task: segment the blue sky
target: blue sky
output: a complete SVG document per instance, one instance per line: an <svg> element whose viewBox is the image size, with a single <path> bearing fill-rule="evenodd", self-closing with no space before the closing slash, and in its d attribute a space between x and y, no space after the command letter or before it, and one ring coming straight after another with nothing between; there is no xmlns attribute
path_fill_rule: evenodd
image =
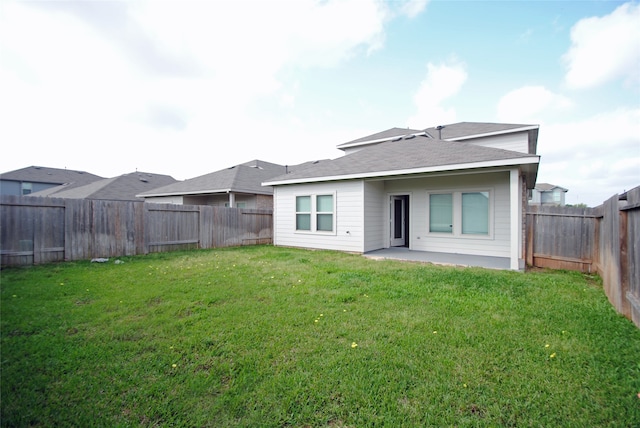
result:
<svg viewBox="0 0 640 428"><path fill-rule="evenodd" d="M612 195L640 185L640 5L636 2L594 1L385 1L367 0L294 1L32 2L0 2L0 139L2 143L1 172L33 165L85 170L108 178L137 170L171 175L177 179L191 178L256 158L285 165L341 156L335 145L392 127L423 128L462 121L540 124L538 153L542 158L537 181L568 187L567 202L597 205Z"/></svg>

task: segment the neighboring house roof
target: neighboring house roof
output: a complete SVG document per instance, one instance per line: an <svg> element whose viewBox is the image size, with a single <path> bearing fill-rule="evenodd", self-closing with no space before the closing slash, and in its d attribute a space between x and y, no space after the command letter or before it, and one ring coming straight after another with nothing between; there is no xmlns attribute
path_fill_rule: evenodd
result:
<svg viewBox="0 0 640 428"><path fill-rule="evenodd" d="M363 137L338 145L337 148L349 147L354 146L373 143L378 142L386 141L395 137L399 137L405 136L410 134L415 135L423 133L423 131L414 129L406 128L399 128L395 127L367 136Z"/></svg>
<svg viewBox="0 0 640 428"><path fill-rule="evenodd" d="M333 160L320 162L312 167L274 178L262 184L275 185L387 176L457 170L486 167L529 165L527 169L527 183L529 188L534 186L540 156L518 152L458 142L448 142L427 137L410 135L397 141L383 142Z"/></svg>
<svg viewBox="0 0 640 428"><path fill-rule="evenodd" d="M151 197L185 195L208 194L232 192L273 195L273 189L261 186L261 183L275 176L284 174L288 170L298 169L302 166L288 167L259 160L254 160L232 167L154 189L139 193L139 197Z"/></svg>
<svg viewBox="0 0 640 428"><path fill-rule="evenodd" d="M77 185L82 185L103 179L102 177L82 171L35 166L30 166L24 168L0 174L0 179L5 180L26 182L55 184L59 185L67 183L73 183Z"/></svg>
<svg viewBox="0 0 640 428"><path fill-rule="evenodd" d="M126 174L117 177L99 180L89 184L44 195L47 191L33 193L28 196L53 196L57 198L86 199L113 200L142 200L135 196L141 192L176 182L172 176L143 172L135 172Z"/></svg>
<svg viewBox="0 0 640 428"><path fill-rule="evenodd" d="M564 192L568 192L568 189L562 187L547 183L537 183L534 189L540 192L547 192L551 191L555 189L558 189Z"/></svg>

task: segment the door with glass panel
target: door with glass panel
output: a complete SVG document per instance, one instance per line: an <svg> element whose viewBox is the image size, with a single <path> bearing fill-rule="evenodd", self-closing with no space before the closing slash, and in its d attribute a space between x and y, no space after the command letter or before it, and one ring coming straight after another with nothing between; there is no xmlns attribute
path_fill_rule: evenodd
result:
<svg viewBox="0 0 640 428"><path fill-rule="evenodd" d="M408 214L408 196L404 195L399 196L395 195L391 196L390 205L390 246L394 247L403 246L407 246Z"/></svg>

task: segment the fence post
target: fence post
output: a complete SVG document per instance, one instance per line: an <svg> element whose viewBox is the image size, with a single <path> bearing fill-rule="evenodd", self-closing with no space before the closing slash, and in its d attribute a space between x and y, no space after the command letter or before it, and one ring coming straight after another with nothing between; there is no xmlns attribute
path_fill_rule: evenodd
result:
<svg viewBox="0 0 640 428"><path fill-rule="evenodd" d="M536 218L536 213L527 213L526 222L527 227L526 246L526 264L532 267L534 266L534 230L534 225Z"/></svg>
<svg viewBox="0 0 640 428"><path fill-rule="evenodd" d="M142 224L144 225L143 230L143 254L149 254L150 233L150 229L149 225L150 221L149 219L150 215L149 204L147 203L143 203L143 215L142 213L143 219Z"/></svg>
<svg viewBox="0 0 640 428"><path fill-rule="evenodd" d="M629 269L628 244L628 215L627 211L621 210L619 212L619 225L620 231L619 235L620 247L620 271L619 275L620 283L621 309L621 313L625 315L626 317L631 318L631 309L629 300L627 298L627 294L629 290Z"/></svg>
<svg viewBox="0 0 640 428"><path fill-rule="evenodd" d="M45 239L44 238L45 229L44 224L44 209L40 209L42 210L37 210L34 216L34 225L33 248L33 261L34 265L40 264L42 262L42 258L44 246Z"/></svg>

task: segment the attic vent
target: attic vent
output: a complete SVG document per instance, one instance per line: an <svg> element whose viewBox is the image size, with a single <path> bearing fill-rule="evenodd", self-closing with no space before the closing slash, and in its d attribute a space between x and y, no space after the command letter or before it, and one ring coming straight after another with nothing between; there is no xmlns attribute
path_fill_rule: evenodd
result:
<svg viewBox="0 0 640 428"><path fill-rule="evenodd" d="M398 141L402 139L401 135L400 137L397 137L391 140L393 142Z"/></svg>
<svg viewBox="0 0 640 428"><path fill-rule="evenodd" d="M312 162L314 163L312 164L317 164L321 161L317 160Z"/></svg>
<svg viewBox="0 0 640 428"><path fill-rule="evenodd" d="M415 135L411 134L409 135L407 135L403 138L406 140L412 139L415 138Z"/></svg>
<svg viewBox="0 0 640 428"><path fill-rule="evenodd" d="M139 180L146 183L147 182L149 181L147 179L143 177L139 177Z"/></svg>
<svg viewBox="0 0 640 428"><path fill-rule="evenodd" d="M263 168L258 165L251 165L252 168L260 169L262 170Z"/></svg>

